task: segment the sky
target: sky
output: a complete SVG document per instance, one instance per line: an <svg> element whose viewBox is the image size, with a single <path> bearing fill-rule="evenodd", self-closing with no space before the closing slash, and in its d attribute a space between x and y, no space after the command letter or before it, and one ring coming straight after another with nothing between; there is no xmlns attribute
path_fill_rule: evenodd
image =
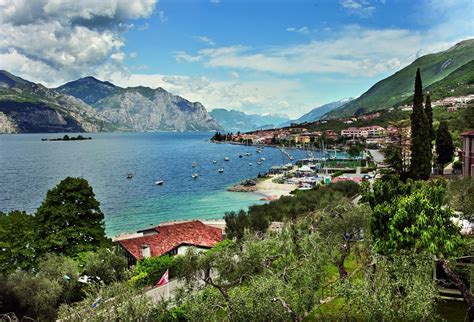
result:
<svg viewBox="0 0 474 322"><path fill-rule="evenodd" d="M422 55L447 49L459 41L474 37L474 0L201 0L0 0L0 68L29 80L53 87L78 78L91 75L123 87L138 86L161 87L188 100L201 102L209 110L216 108L236 109L247 113L282 114L295 118L320 105L347 97L357 97L378 81L394 73Z"/></svg>

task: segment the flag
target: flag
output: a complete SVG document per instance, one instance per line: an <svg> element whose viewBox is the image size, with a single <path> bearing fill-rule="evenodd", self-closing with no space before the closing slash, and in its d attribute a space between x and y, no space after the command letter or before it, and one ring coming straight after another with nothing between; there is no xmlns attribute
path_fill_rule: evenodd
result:
<svg viewBox="0 0 474 322"><path fill-rule="evenodd" d="M166 271L157 283L156 285L157 287L167 284L169 281L169 273L168 268Z"/></svg>

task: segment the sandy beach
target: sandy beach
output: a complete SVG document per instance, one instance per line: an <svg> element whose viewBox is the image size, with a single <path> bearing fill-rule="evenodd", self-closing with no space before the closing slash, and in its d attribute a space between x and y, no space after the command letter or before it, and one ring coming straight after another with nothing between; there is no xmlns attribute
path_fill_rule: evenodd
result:
<svg viewBox="0 0 474 322"><path fill-rule="evenodd" d="M227 189L228 191L237 192L253 192L259 194L263 196L262 200L274 200L278 199L282 196L290 195L290 192L298 188L297 185L291 184L280 184L273 182L274 179L278 179L283 176L280 173L279 175L275 175L265 179L257 181L256 185L250 186L246 186L238 184L234 186Z"/></svg>

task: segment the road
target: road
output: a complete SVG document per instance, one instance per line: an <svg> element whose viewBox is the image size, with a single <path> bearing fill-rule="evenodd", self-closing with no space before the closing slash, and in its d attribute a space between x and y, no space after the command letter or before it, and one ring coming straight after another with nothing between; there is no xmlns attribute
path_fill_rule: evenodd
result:
<svg viewBox="0 0 474 322"><path fill-rule="evenodd" d="M378 164L382 164L384 160L384 157L382 153L378 150L374 150L376 149L372 150L368 150L372 156L374 160L374 162Z"/></svg>

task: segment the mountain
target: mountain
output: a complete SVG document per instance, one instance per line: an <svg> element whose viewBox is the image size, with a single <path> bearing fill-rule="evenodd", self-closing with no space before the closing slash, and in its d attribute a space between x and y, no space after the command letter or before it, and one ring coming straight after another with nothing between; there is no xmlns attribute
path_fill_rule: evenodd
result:
<svg viewBox="0 0 474 322"><path fill-rule="evenodd" d="M374 85L366 92L356 99L326 114L328 118L333 118L363 113L401 105L404 101L409 100L413 93L413 86L416 69L420 68L424 88L427 89L430 85L442 80L459 68L473 60L474 56L474 38L460 42L447 50L437 53L425 55L417 59L412 63L394 74L380 81Z"/></svg>
<svg viewBox="0 0 474 322"><path fill-rule="evenodd" d="M425 89L426 92L430 92L433 101L442 98L450 96L464 96L474 94L474 60L471 61L455 70L446 77L439 81L432 84Z"/></svg>
<svg viewBox="0 0 474 322"><path fill-rule="evenodd" d="M111 83L98 80L92 77L85 77L58 87L57 90L66 93L84 101L93 106L100 115L117 126L124 126L136 131L203 131L222 130L220 126L207 112L203 105L198 102L191 102L179 96L174 95L161 88L154 89L142 86L125 88L119 87Z"/></svg>
<svg viewBox="0 0 474 322"><path fill-rule="evenodd" d="M295 120L292 120L286 123L285 124L285 125L289 125L292 123L298 123L296 124L307 122L312 122L317 121L323 117L326 113L328 113L333 110L340 107L354 99L352 98L345 98L340 100L322 105L313 109L299 118Z"/></svg>
<svg viewBox="0 0 474 322"><path fill-rule="evenodd" d="M98 115L97 111L77 98L60 93L56 91L23 79L4 70L0 70L0 133L26 133L71 132L87 132L108 131L116 129L113 125L104 118Z"/></svg>
<svg viewBox="0 0 474 322"><path fill-rule="evenodd" d="M263 128L271 128L276 127L288 121L290 119L285 115L281 115L267 114L263 115L255 114L247 114L243 112L234 110L229 110L221 108L211 110L210 114L224 129L227 132L245 132Z"/></svg>
<svg viewBox="0 0 474 322"><path fill-rule="evenodd" d="M56 91L73 96L80 99L87 104L92 105L100 100L106 98L120 88L111 83L106 81L101 81L91 76L89 76L73 81L69 82L55 89Z"/></svg>

